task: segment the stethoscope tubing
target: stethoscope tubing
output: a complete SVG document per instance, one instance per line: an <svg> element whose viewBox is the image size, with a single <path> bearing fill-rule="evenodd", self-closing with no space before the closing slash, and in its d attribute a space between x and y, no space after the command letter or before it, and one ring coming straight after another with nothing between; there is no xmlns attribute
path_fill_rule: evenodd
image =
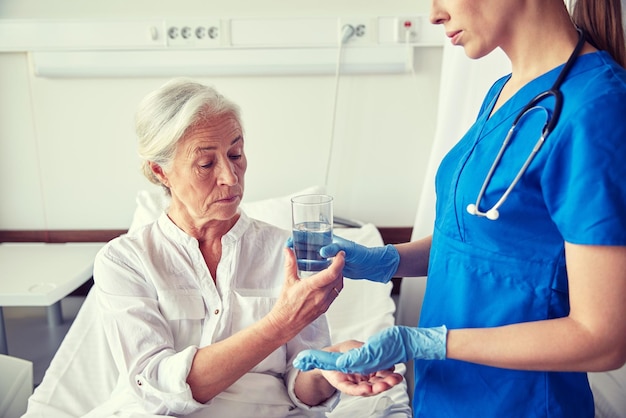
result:
<svg viewBox="0 0 626 418"><path fill-rule="evenodd" d="M577 45L564 66L552 87L548 90L538 94L528 103L522 109L515 118L512 125L507 134L483 182L475 203L468 205L466 209L469 214L486 218L490 220L497 220L499 217L499 209L506 200L523 175L527 170L532 161L545 141L556 125L559 119L563 103L563 97L560 88L585 43L585 33L578 27L579 39ZM479 206L486 190L521 119L526 115L536 110L543 110L546 114L546 122L543 127L541 136L534 146L531 152L511 183L497 202L486 212L480 211ZM555 104L551 116L546 108L538 105L542 101L550 96L554 97Z"/></svg>

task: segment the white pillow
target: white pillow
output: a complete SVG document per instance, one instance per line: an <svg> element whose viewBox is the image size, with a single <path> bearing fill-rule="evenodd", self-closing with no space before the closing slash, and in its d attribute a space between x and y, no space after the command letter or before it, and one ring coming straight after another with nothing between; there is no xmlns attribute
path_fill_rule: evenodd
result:
<svg viewBox="0 0 626 418"><path fill-rule="evenodd" d="M344 287L342 291L327 311L327 316L331 330L331 337L334 342L338 342L353 339L364 341L373 334L383 329L394 325L395 304L391 296L392 282L384 284L363 280L353 280L346 278L344 282ZM334 228L334 234L369 247L379 246L383 245L383 240L375 225L368 223L358 228Z"/></svg>
<svg viewBox="0 0 626 418"><path fill-rule="evenodd" d="M154 221L169 207L170 198L161 187L157 189L149 190L141 190L137 193L136 200L137 205L135 209L129 230L129 232Z"/></svg>
<svg viewBox="0 0 626 418"><path fill-rule="evenodd" d="M312 186L286 196L279 197L250 202L243 202L240 206L248 216L271 224L287 230L292 230L291 203L291 198L298 195L309 194L324 194L326 189L322 186Z"/></svg>

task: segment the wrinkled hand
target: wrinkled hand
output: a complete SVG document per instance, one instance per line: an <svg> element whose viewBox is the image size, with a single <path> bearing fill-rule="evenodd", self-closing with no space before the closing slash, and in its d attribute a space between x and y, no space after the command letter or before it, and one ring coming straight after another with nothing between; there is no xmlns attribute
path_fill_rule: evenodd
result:
<svg viewBox="0 0 626 418"><path fill-rule="evenodd" d="M366 375L375 371L388 369L399 363L403 363L413 359L439 360L446 358L446 350L447 328L443 326L435 328L417 328L402 326L395 326L386 329L369 338L367 342L359 348L352 349L345 353L332 353L316 350L305 350L298 354L293 363L294 367L304 370L318 369L339 371L346 373L357 373Z"/></svg>
<svg viewBox="0 0 626 418"><path fill-rule="evenodd" d="M364 396L362 397L374 396L387 390L402 382L403 376L391 370L383 370L364 375L355 373L350 374L334 371L327 371L323 370L322 374L330 384L343 393L353 396Z"/></svg>
<svg viewBox="0 0 626 418"><path fill-rule="evenodd" d="M372 281L384 283L389 282L397 270L400 259L397 249L392 245L369 248L337 236L333 236L333 243L320 249L320 255L325 258L334 257L339 251L344 251L346 255L346 264L342 273L347 277L353 279L366 279Z"/></svg>
<svg viewBox="0 0 626 418"><path fill-rule="evenodd" d="M366 374L350 373L344 373L337 371L321 370L322 374L327 381L338 390L346 394L354 396L374 396L389 389L403 381L403 375L394 372L394 367L386 370L381 370L371 373ZM324 349L330 351L319 351L322 353L326 353L334 358L339 355L348 350L362 346L362 342L351 340Z"/></svg>
<svg viewBox="0 0 626 418"><path fill-rule="evenodd" d="M279 296L268 317L276 331L276 335L288 340L292 338L309 324L326 312L329 307L343 288L343 277L342 272L344 265L344 254L340 253L333 259L332 263L328 268L302 280L298 277L296 260L292 250L285 248L285 280Z"/></svg>

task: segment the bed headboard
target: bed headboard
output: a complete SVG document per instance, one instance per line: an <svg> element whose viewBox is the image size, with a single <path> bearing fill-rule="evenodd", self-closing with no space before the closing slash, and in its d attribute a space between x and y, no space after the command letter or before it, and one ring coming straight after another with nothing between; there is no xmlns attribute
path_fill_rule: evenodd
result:
<svg viewBox="0 0 626 418"><path fill-rule="evenodd" d="M53 243L76 242L106 242L128 231L125 229L103 229L101 230L0 230L0 243L5 242L42 242ZM393 244L407 241L411 238L412 227L377 227L382 237L385 244Z"/></svg>

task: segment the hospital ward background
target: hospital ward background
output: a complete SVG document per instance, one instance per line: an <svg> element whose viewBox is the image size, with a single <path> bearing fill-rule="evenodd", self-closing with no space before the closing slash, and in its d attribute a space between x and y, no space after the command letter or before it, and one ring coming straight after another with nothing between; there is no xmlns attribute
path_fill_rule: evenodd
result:
<svg viewBox="0 0 626 418"><path fill-rule="evenodd" d="M94 255L105 242L154 217L163 206L160 189L146 181L139 171L133 121L140 98L174 76L186 76L214 86L242 108L248 163L244 209L252 216L290 229L289 197L300 193L323 192L334 196L337 234L370 246L399 242L427 234L432 228L434 204L434 173L441 158L470 125L491 82L510 71L504 58L496 53L481 61L472 61L445 41L443 30L428 23L429 2L410 0L323 0L315 2L270 0L152 1L0 0L0 418L20 417L26 410L27 401L48 370L58 374L59 388L50 404L77 404L77 411L106 396L116 377L106 371L113 364L90 326L91 305L88 299ZM389 286L352 280L328 312L333 339L363 338L393 324L417 325L426 278L396 279ZM412 365L407 363L404 383L388 393L369 399L344 399L330 417L411 417ZM598 417L626 417L626 369L591 375ZM61 364L79 365L83 362L99 362L93 376L78 374L62 375ZM44 416L72 416L70 411Z"/></svg>

